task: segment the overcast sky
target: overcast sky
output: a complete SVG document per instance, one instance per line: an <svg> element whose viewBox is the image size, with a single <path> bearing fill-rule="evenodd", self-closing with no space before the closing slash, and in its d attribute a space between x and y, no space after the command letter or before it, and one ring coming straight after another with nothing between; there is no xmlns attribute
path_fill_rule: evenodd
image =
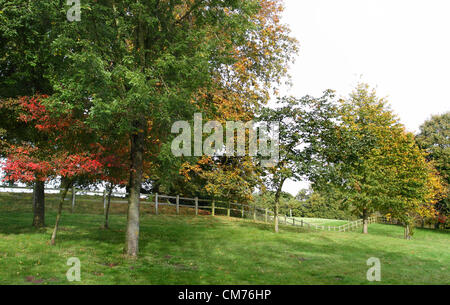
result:
<svg viewBox="0 0 450 305"><path fill-rule="evenodd" d="M300 53L295 64L290 69L294 84L289 93L299 97L308 94L318 96L326 89L333 89L337 91L338 96L346 97L360 80L376 87L379 96L387 97L394 111L409 131L416 132L421 124L432 115L450 111L450 32L450 0L285 0L284 22L290 25L293 36L297 38L300 44ZM288 182L284 190L295 195L305 184Z"/></svg>

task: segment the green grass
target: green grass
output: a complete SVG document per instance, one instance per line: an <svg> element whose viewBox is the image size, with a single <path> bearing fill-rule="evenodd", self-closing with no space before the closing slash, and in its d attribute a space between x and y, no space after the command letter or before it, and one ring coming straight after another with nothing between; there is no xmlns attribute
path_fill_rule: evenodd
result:
<svg viewBox="0 0 450 305"><path fill-rule="evenodd" d="M403 232L401 227L376 224L370 225L368 236L353 232L344 233L321 231L310 231L284 226L279 234L272 233L270 225L256 223L223 217L199 216L155 216L144 212L141 221L140 258L134 261L126 260L122 254L124 245L126 216L119 214L111 215L111 230L102 230L103 215L64 212L56 246L50 246L49 241L55 214L53 210L48 209L46 218L48 229L36 230L30 226L32 216L30 205L13 202L4 197L0 197L0 284L68 284L65 274L69 268L66 264L68 257L78 257L81 261L81 284L314 284L369 284L366 279L367 266L366 261L371 257L380 258L382 265L382 284L449 284L450 237L447 232L417 229L413 241L402 240Z"/></svg>
<svg viewBox="0 0 450 305"><path fill-rule="evenodd" d="M302 220L307 223L322 226L340 226L345 224L349 222L346 220L327 219L315 218L304 218L296 217L296 221L297 219L298 221Z"/></svg>

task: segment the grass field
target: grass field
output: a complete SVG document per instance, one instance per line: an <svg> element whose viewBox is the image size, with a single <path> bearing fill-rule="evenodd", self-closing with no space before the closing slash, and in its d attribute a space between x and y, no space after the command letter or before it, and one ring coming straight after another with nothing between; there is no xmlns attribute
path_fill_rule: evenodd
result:
<svg viewBox="0 0 450 305"><path fill-rule="evenodd" d="M55 214L53 210L48 209L46 218L48 229L34 230L30 225L32 217L30 204L22 204L0 197L0 284L68 284L65 274L69 268L66 264L68 257L79 257L81 265L81 284L370 284L366 279L367 266L366 262L371 256L381 259L382 284L450 284L450 236L447 232L417 229L413 241L402 240L403 232L401 227L377 224L370 225L368 236L353 232L344 233L321 231L307 231L299 228L283 227L279 235L272 233L270 225L223 217L199 216L156 216L145 213L141 220L140 259L128 262L122 255L125 233L126 216L118 214L111 215L111 230L102 230L103 216L98 214L64 213L56 246L50 246L49 241Z"/></svg>
<svg viewBox="0 0 450 305"><path fill-rule="evenodd" d="M296 217L296 220L300 221L301 220L302 220L307 223L322 226L340 226L345 224L349 222L345 220L328 219L314 218L304 218Z"/></svg>

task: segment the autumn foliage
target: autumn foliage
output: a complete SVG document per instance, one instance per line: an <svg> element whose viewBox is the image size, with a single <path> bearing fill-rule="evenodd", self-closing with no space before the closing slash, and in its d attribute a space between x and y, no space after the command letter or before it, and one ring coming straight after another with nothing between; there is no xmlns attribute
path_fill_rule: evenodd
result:
<svg viewBox="0 0 450 305"><path fill-rule="evenodd" d="M23 141L18 145L10 145L6 150L7 159L3 168L6 174L5 180L13 181L32 182L37 180L45 181L59 177L70 179L78 177L88 177L92 180L99 179L111 180L117 183L124 183L125 179L118 172L124 165L120 157L125 152L111 151L100 143L83 143L83 138L92 138L91 131L83 125L82 121L76 119L71 115L55 117L50 115L43 102L49 97L43 94L30 97L21 97L12 104L19 109L18 120L26 124L33 132L34 137L27 141Z"/></svg>

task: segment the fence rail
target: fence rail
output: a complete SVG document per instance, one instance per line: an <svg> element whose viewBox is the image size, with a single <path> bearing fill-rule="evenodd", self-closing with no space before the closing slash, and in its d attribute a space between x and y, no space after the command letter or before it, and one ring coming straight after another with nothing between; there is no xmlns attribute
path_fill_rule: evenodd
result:
<svg viewBox="0 0 450 305"><path fill-rule="evenodd" d="M436 222L436 220L432 221L434 220L429 218L428 219L424 218L425 219L415 219L414 222L414 226L418 227L419 228L424 228L436 230L442 229L448 229L448 224L446 227L446 224L441 222ZM378 222L384 224L393 225L404 226L404 222L397 220L399 219L390 218L383 216L382 217L378 217Z"/></svg>
<svg viewBox="0 0 450 305"><path fill-rule="evenodd" d="M259 207L231 202L216 200L193 198L155 194L141 194L141 204L147 204L154 205L156 215L159 215L159 206L172 206L176 208L177 215L180 215L180 207L195 209L195 215L199 215L199 210L211 210L211 215L215 217L218 211L226 211L227 217L235 217L236 213L241 218L246 218L267 223L275 221L274 212L266 208L264 209ZM278 220L280 225L300 227L308 229L341 232L349 232L363 226L363 220L361 219L338 226L329 226L310 223L302 219L280 214ZM104 209L106 209L108 195L106 190L102 191L95 191L79 189L72 187L70 192L72 198L65 198L66 201L71 201L72 211L74 210L77 200L77 196L102 196ZM127 204L127 200L119 200L125 198L127 194L120 192L112 192L110 203ZM33 187L4 186L0 186L0 192L9 192L5 189L29 190L33 191ZM46 188L45 191L50 192L62 191L64 189L58 188ZM368 225L377 222L377 217L368 217ZM99 199L89 199L83 198L82 202L99 202ZM208 205L201 205L200 203L208 203Z"/></svg>

